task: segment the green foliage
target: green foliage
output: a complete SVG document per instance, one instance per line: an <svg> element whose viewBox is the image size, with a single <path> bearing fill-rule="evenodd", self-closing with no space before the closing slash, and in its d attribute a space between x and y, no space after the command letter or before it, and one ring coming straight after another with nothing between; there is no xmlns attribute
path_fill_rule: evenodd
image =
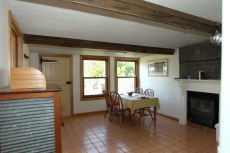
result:
<svg viewBox="0 0 230 153"><path fill-rule="evenodd" d="M105 77L105 63L104 61L86 60L84 64L84 73L85 77ZM120 77L131 77L135 76L135 62L126 62L122 61L124 62L117 62L117 75Z"/></svg>
<svg viewBox="0 0 230 153"><path fill-rule="evenodd" d="M103 77L104 76L105 68L104 70L105 66L104 68L104 63L100 62L93 62L92 70L91 68L90 71L90 76L95 77Z"/></svg>
<svg viewBox="0 0 230 153"><path fill-rule="evenodd" d="M117 62L117 75L120 77L124 77L135 76L135 62Z"/></svg>
<svg viewBox="0 0 230 153"><path fill-rule="evenodd" d="M105 77L105 62L103 61L97 61L89 60L88 62L87 60L84 66L84 72L85 76L90 77Z"/></svg>

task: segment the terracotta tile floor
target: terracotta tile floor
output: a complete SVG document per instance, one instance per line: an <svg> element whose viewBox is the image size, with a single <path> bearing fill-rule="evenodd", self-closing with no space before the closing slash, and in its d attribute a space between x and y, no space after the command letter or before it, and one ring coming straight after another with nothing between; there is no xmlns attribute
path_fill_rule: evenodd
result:
<svg viewBox="0 0 230 153"><path fill-rule="evenodd" d="M65 153L135 153L217 153L217 144L215 138L215 130L207 130L205 131L201 129L188 126L179 125L177 121L161 116L157 115L157 121L155 124L148 116L140 120L137 116L135 126L132 126L131 122L127 120L123 122L122 127L119 124L119 120L115 118L111 124L108 120L108 114L106 118L103 117L104 113L95 113L97 114L84 115L80 115L68 118L63 119L64 126L61 130L62 134L62 152Z"/></svg>

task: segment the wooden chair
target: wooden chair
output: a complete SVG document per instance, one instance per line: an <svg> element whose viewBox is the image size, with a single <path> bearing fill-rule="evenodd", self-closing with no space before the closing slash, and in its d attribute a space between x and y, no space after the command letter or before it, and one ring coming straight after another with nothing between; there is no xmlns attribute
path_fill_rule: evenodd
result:
<svg viewBox="0 0 230 153"><path fill-rule="evenodd" d="M146 108L141 108L140 111L140 117L150 115L153 121L153 117L151 112L150 107L144 107ZM145 95L149 96L154 97L154 90L150 89L146 89L144 92L144 96ZM144 113L147 111L145 111L146 110L150 113L148 114Z"/></svg>
<svg viewBox="0 0 230 153"><path fill-rule="evenodd" d="M110 99L111 103L113 106L113 110L110 117L110 122L112 122L114 116L115 117L119 117L120 119L120 125L121 125L125 115L125 113L127 110L129 114L128 114L130 119L132 120L131 113L131 112L130 108L124 107L122 101L121 97L120 96L117 92L113 91L111 92L110 93Z"/></svg>
<svg viewBox="0 0 230 153"><path fill-rule="evenodd" d="M103 91L103 92L106 104L106 110L104 115L104 119L109 111L110 111L110 117L112 112L113 106L111 105L110 98L110 93L108 91L104 90Z"/></svg>
<svg viewBox="0 0 230 153"><path fill-rule="evenodd" d="M145 95L149 96L154 97L154 90L152 89L147 89L144 91L144 95Z"/></svg>
<svg viewBox="0 0 230 153"><path fill-rule="evenodd" d="M135 93L139 94L143 94L143 88L137 87L134 91ZM141 109L136 109L135 112L136 113L140 114L141 113Z"/></svg>
<svg viewBox="0 0 230 153"><path fill-rule="evenodd" d="M139 94L143 94L143 89L139 87L137 87L134 91L134 92Z"/></svg>

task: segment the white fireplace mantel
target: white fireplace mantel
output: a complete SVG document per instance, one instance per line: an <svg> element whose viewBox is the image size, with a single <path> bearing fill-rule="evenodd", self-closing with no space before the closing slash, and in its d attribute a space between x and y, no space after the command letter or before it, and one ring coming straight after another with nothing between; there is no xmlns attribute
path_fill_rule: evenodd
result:
<svg viewBox="0 0 230 153"><path fill-rule="evenodd" d="M177 81L181 92L181 96L179 104L180 108L179 109L179 123L185 125L187 124L187 91L195 91L200 92L213 93L220 94L220 80L205 80L187 79L174 79Z"/></svg>

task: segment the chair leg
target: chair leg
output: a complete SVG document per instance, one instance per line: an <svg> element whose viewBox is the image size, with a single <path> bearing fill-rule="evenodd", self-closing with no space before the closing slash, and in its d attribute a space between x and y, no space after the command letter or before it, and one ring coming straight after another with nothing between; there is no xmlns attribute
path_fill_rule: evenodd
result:
<svg viewBox="0 0 230 153"><path fill-rule="evenodd" d="M113 123L112 122L113 118L113 114L111 114L109 118L109 122Z"/></svg>
<svg viewBox="0 0 230 153"><path fill-rule="evenodd" d="M145 108L141 108L140 111L140 120L142 116L145 117L146 116L145 112Z"/></svg>
<svg viewBox="0 0 230 153"><path fill-rule="evenodd" d="M150 108L148 106L148 110L151 116L151 117L153 121L153 118Z"/></svg>
<svg viewBox="0 0 230 153"><path fill-rule="evenodd" d="M108 111L108 106L105 112L104 117L105 118Z"/></svg>
<svg viewBox="0 0 230 153"><path fill-rule="evenodd" d="M122 125L123 115L125 114L121 113L120 118L120 127Z"/></svg>
<svg viewBox="0 0 230 153"><path fill-rule="evenodd" d="M111 106L110 111L109 121L112 122L113 114L113 108Z"/></svg>
<svg viewBox="0 0 230 153"><path fill-rule="evenodd" d="M142 117L142 113L143 109L139 109L140 117L140 121Z"/></svg>
<svg viewBox="0 0 230 153"><path fill-rule="evenodd" d="M113 118L111 115L109 118L109 122L111 122L112 124Z"/></svg>
<svg viewBox="0 0 230 153"><path fill-rule="evenodd" d="M122 122L125 116L125 114L126 110L123 110L119 113L121 113L120 116L120 126L122 126Z"/></svg>
<svg viewBox="0 0 230 153"><path fill-rule="evenodd" d="M129 116L132 122L131 110L129 110ZM134 115L135 115L135 114L134 113Z"/></svg>
<svg viewBox="0 0 230 153"><path fill-rule="evenodd" d="M109 118L109 122L113 123L112 122L113 116L115 114L111 113Z"/></svg>

